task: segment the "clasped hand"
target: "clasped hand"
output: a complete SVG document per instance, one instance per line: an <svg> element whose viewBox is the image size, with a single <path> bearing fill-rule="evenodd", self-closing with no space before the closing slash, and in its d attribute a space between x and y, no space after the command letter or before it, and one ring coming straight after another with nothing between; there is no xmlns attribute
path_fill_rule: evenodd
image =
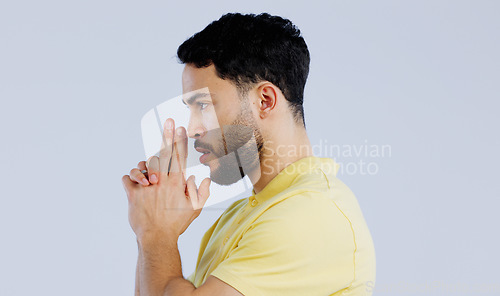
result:
<svg viewBox="0 0 500 296"><path fill-rule="evenodd" d="M165 121L162 144L159 156L152 156L148 160L139 162L138 167L131 170L129 175L123 175L122 180L128 198L129 208L129 222L138 239L138 240L159 235L170 235L176 237L180 236L187 228L200 214L203 207L209 196L210 178L205 178L197 189L193 175L186 180L185 175L187 156L187 137L186 130L182 127L175 129L175 122L170 118ZM145 174L141 173L141 170L147 170L147 179Z"/></svg>

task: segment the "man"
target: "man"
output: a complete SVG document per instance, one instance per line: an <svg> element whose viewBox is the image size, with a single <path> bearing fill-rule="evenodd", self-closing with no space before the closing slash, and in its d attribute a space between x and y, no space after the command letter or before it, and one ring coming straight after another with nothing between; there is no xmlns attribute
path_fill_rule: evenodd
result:
<svg viewBox="0 0 500 296"><path fill-rule="evenodd" d="M135 295L371 295L375 279L375 254L372 239L356 199L348 187L335 177L339 167L332 159L313 157L306 131L302 105L304 88L309 70L310 55L299 30L289 20L267 14L235 14L224 15L184 42L178 49L178 57L185 66L182 75L183 94L206 90L199 95L182 98L191 111L187 131L182 127L176 128L173 119L166 120L164 127L164 141L160 154L140 163L122 178L129 200L129 221L137 237L139 249ZM197 189L192 176L186 179L187 137L195 138L195 148L202 154L200 161L209 167L212 181L225 185L234 183L247 174L253 184L252 196L236 201L223 213L202 238L195 272L187 280L183 278L177 243L178 238L198 215L209 196L210 179L205 179ZM233 164L225 156L236 151L240 174L226 173Z"/></svg>

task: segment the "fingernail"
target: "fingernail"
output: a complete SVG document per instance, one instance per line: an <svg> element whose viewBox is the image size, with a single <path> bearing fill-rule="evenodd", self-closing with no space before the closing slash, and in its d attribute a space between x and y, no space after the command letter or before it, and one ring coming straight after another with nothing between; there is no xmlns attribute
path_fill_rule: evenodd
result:
<svg viewBox="0 0 500 296"><path fill-rule="evenodd" d="M182 128L177 128L177 132L176 130L177 135L182 135Z"/></svg>
<svg viewBox="0 0 500 296"><path fill-rule="evenodd" d="M150 177L151 181L152 182L156 183L158 180L156 175L154 174L153 173Z"/></svg>
<svg viewBox="0 0 500 296"><path fill-rule="evenodd" d="M144 185L148 185L149 183L147 179L145 177L144 179L143 177L142 182Z"/></svg>

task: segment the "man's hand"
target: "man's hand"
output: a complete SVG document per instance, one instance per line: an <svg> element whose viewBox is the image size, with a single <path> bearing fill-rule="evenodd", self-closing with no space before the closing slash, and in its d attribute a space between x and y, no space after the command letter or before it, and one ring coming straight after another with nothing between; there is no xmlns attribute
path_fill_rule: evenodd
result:
<svg viewBox="0 0 500 296"><path fill-rule="evenodd" d="M205 178L198 189L194 181L194 175L185 180L185 174L187 154L187 141L186 130L182 127L175 129L174 121L170 118L165 121L162 146L160 151L159 158L155 156L149 158L147 164L141 161L137 168L132 169L129 175L123 175L122 181L128 197L129 207L129 219L131 226L139 241L147 237L154 237L158 235L166 235L178 238L199 215L209 196L210 178ZM149 180L140 171L147 169Z"/></svg>
<svg viewBox="0 0 500 296"><path fill-rule="evenodd" d="M149 158L147 163L143 161L139 162L138 167L131 170L130 175L123 175L122 180L129 200L129 219L133 230L136 234L139 247L139 253L136 280L136 295L172 295L177 296L196 295L242 296L237 290L223 281L213 276L209 276L206 282L198 288L182 277L182 267L177 245L177 240L194 219L198 217L209 195L210 178L204 179L197 190L194 180L194 175L185 180L185 174L187 154L187 140L185 128L174 129L174 123L172 119L167 119L164 127L163 142L159 158L155 156ZM147 170L148 180L141 170ZM174 139L174 131L178 131Z"/></svg>

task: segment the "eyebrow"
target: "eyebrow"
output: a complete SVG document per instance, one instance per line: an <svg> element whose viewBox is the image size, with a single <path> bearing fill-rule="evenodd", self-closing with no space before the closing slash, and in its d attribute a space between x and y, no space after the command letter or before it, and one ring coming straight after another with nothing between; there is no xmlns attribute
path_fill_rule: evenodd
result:
<svg viewBox="0 0 500 296"><path fill-rule="evenodd" d="M194 101L200 98L213 96L215 94L211 93L197 93L189 97L185 102L183 98L182 101L182 103L186 105L190 105L193 104Z"/></svg>

